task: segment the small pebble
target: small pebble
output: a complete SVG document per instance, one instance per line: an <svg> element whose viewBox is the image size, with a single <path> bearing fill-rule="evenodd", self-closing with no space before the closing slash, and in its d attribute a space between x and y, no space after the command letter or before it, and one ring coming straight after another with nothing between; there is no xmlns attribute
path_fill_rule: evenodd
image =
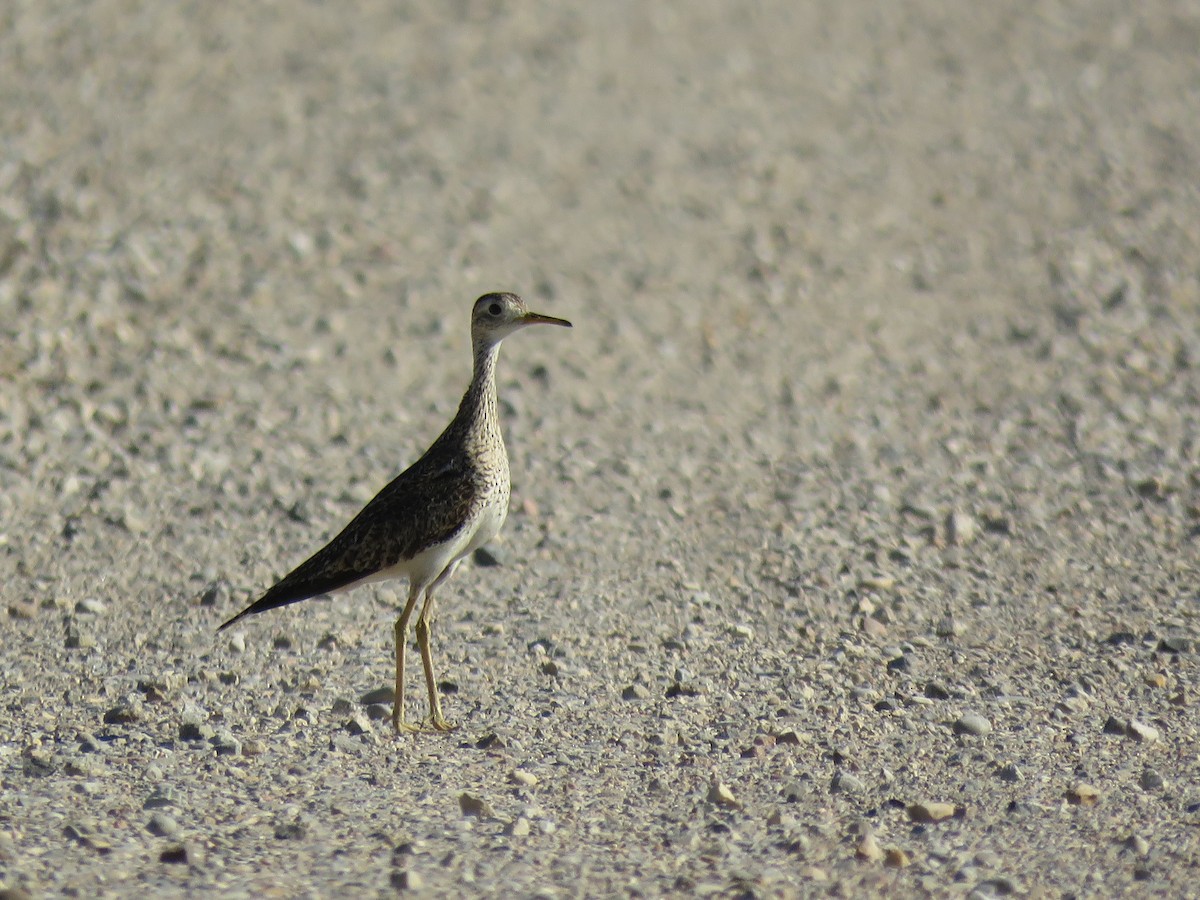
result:
<svg viewBox="0 0 1200 900"><path fill-rule="evenodd" d="M911 820L920 823L935 823L949 818L955 815L957 809L954 804L942 802L919 802L910 805L907 810Z"/></svg>
<svg viewBox="0 0 1200 900"><path fill-rule="evenodd" d="M161 862L169 864L188 864L189 860L188 851L184 845L180 844L173 844L163 849L159 857Z"/></svg>
<svg viewBox="0 0 1200 900"><path fill-rule="evenodd" d="M526 787L535 787L538 783L538 778L533 774L521 769L513 769L510 774L510 781L515 784Z"/></svg>
<svg viewBox="0 0 1200 900"><path fill-rule="evenodd" d="M976 521L971 515L960 511L954 511L946 516L945 526L947 543L953 545L964 546L972 542L977 534L978 528Z"/></svg>
<svg viewBox="0 0 1200 900"><path fill-rule="evenodd" d="M911 864L911 859L906 852L898 848L888 848L885 853L885 865L892 868L905 868Z"/></svg>
<svg viewBox="0 0 1200 900"><path fill-rule="evenodd" d="M838 772L834 777L832 784L832 790L836 792L853 793L860 793L865 790L865 786L862 780L857 776L849 772Z"/></svg>
<svg viewBox="0 0 1200 900"><path fill-rule="evenodd" d="M87 615L98 616L106 611L106 606L103 602L96 598L89 597L80 600L76 603L75 608L76 613Z"/></svg>
<svg viewBox="0 0 1200 900"><path fill-rule="evenodd" d="M710 786L707 796L708 802L721 806L729 808L740 808L740 804L736 799L731 789L723 783L714 781Z"/></svg>
<svg viewBox="0 0 1200 900"><path fill-rule="evenodd" d="M1193 644L1191 639L1182 635L1172 635L1162 639L1157 647L1160 652L1177 653L1186 653L1192 650Z"/></svg>
<svg viewBox="0 0 1200 900"><path fill-rule="evenodd" d="M278 840L296 840L304 838L307 833L307 828L301 823L297 821L279 824L274 830L274 837Z"/></svg>
<svg viewBox="0 0 1200 900"><path fill-rule="evenodd" d="M140 704L132 702L127 702L116 705L105 712L103 719L105 724L126 724L135 722L141 719L142 715Z"/></svg>
<svg viewBox="0 0 1200 900"><path fill-rule="evenodd" d="M175 836L179 831L179 825L172 817L164 813L156 812L150 818L147 825L148 831L155 836L168 837Z"/></svg>
<svg viewBox="0 0 1200 900"><path fill-rule="evenodd" d="M498 548L490 546L484 546L476 549L473 555L473 559L476 564L482 567L499 567L508 564L508 554Z"/></svg>
<svg viewBox="0 0 1200 900"><path fill-rule="evenodd" d="M486 800L465 792L458 797L461 812L464 817L491 818L495 816L494 810Z"/></svg>
<svg viewBox="0 0 1200 900"><path fill-rule="evenodd" d="M1154 791L1162 789L1165 783L1163 777L1154 768L1146 767L1142 773L1139 782L1144 791Z"/></svg>
<svg viewBox="0 0 1200 900"><path fill-rule="evenodd" d="M179 736L181 740L190 741L210 740L215 734L213 727L204 722L188 721L184 721L179 728Z"/></svg>
<svg viewBox="0 0 1200 900"><path fill-rule="evenodd" d="M515 837L524 837L529 835L531 828L529 821L525 817L520 816L504 828L504 834Z"/></svg>
<svg viewBox="0 0 1200 900"><path fill-rule="evenodd" d="M865 577L860 580L859 585L862 589L873 591L889 591L896 585L896 578L886 575L878 574Z"/></svg>
<svg viewBox="0 0 1200 900"><path fill-rule="evenodd" d="M201 595L200 600L201 605L223 609L228 605L230 598L230 587L228 583L223 581L217 581L209 584Z"/></svg>
<svg viewBox="0 0 1200 900"><path fill-rule="evenodd" d="M1158 729L1135 719L1130 721L1128 726L1127 735L1134 740L1141 743L1152 743L1157 742L1160 738L1160 733Z"/></svg>
<svg viewBox="0 0 1200 900"><path fill-rule="evenodd" d="M1148 841L1140 835L1134 834L1124 841L1124 846L1131 852L1139 856L1146 856L1149 852L1150 846Z"/></svg>
<svg viewBox="0 0 1200 900"><path fill-rule="evenodd" d="M645 685L635 682L625 687L622 692L622 699L626 701L646 700L650 695L650 691Z"/></svg>
<svg viewBox="0 0 1200 900"><path fill-rule="evenodd" d="M175 805L177 795L175 789L168 785L164 785L151 793L143 803L143 809L159 809Z"/></svg>
<svg viewBox="0 0 1200 900"><path fill-rule="evenodd" d="M945 700L950 698L950 692L943 686L936 682L928 682L924 690L924 696L933 700Z"/></svg>
<svg viewBox="0 0 1200 900"><path fill-rule="evenodd" d="M64 642L65 649L91 649L96 647L97 643L94 637L73 627L70 627Z"/></svg>
<svg viewBox="0 0 1200 900"><path fill-rule="evenodd" d="M959 634L959 627L956 621L952 616L947 614L938 621L935 627L935 634L939 637L946 638L955 636Z"/></svg>
<svg viewBox="0 0 1200 900"><path fill-rule="evenodd" d="M27 600L14 601L9 605L8 610L10 616L15 619L24 620L31 620L35 618L37 613L37 605L33 601Z"/></svg>
<svg viewBox="0 0 1200 900"><path fill-rule="evenodd" d="M1128 723L1124 720L1110 715L1106 721L1103 728L1104 734L1120 735L1124 736L1128 730Z"/></svg>
<svg viewBox="0 0 1200 900"><path fill-rule="evenodd" d="M364 706L375 705L391 705L394 699L394 687L381 687L368 692L362 695L359 699L359 703Z"/></svg>
<svg viewBox="0 0 1200 900"><path fill-rule="evenodd" d="M989 720L978 713L968 712L961 716L954 724L954 731L958 734L967 734L981 736L989 734L992 730L992 726Z"/></svg>
<svg viewBox="0 0 1200 900"><path fill-rule="evenodd" d="M856 856L861 859L873 862L877 862L883 860L885 855L883 850L878 843L873 833L869 830L861 839L856 847Z"/></svg>
<svg viewBox="0 0 1200 900"><path fill-rule="evenodd" d="M1086 783L1080 783L1067 792L1067 798L1068 802L1074 805L1085 806L1094 806L1099 802L1101 795L1100 791L1095 787Z"/></svg>
<svg viewBox="0 0 1200 900"><path fill-rule="evenodd" d="M398 890L404 890L419 891L425 886L424 878L417 872L413 870L400 870L393 872L391 878L391 882L393 887Z"/></svg>
<svg viewBox="0 0 1200 900"><path fill-rule="evenodd" d="M1024 776L1020 768L1014 764L1010 763L999 767L996 771L997 777L1007 783L1016 783L1022 780Z"/></svg>
<svg viewBox="0 0 1200 900"><path fill-rule="evenodd" d="M242 750L241 743L232 733L227 730L223 730L216 733L209 741L216 751L217 755L236 755L240 754Z"/></svg>
<svg viewBox="0 0 1200 900"><path fill-rule="evenodd" d="M885 637L887 633L887 626L872 616L864 616L862 623L862 630L868 635L875 638L881 638Z"/></svg>

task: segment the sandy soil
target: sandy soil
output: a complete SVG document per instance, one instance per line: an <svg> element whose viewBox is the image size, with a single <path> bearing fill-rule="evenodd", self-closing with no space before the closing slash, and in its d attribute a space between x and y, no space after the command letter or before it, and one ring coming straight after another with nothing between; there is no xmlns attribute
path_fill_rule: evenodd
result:
<svg viewBox="0 0 1200 900"><path fill-rule="evenodd" d="M371 896L396 890L538 896L663 895L1184 895L1200 879L1200 187L1200 12L1191 0L1024 3L460 3L148 4L15 1L0 9L0 881L15 896ZM443 591L436 641L454 735L394 738L385 719L398 584L276 610L218 637L215 626L317 547L432 440L452 413L469 375L467 316L475 296L506 288L577 327L522 333L504 346L501 391L514 475L512 512L489 565L466 566Z"/></svg>

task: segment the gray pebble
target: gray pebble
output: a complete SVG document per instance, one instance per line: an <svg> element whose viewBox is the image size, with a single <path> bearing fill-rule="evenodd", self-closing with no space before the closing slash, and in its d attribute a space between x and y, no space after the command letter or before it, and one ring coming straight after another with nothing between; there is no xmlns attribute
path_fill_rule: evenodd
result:
<svg viewBox="0 0 1200 900"><path fill-rule="evenodd" d="M66 637L64 641L65 648L70 649L91 649L97 646L96 640L91 634L81 631L73 625L68 628Z"/></svg>
<svg viewBox="0 0 1200 900"><path fill-rule="evenodd" d="M530 834L531 828L529 821L524 816L520 816L504 828L504 834L515 837L524 837Z"/></svg>
<svg viewBox="0 0 1200 900"><path fill-rule="evenodd" d="M1139 782L1141 787L1147 791L1156 791L1162 789L1165 783L1163 777L1154 768L1146 767L1142 773Z"/></svg>
<svg viewBox="0 0 1200 900"><path fill-rule="evenodd" d="M939 637L946 638L955 636L959 634L960 629L956 621L951 615L947 614L938 621L935 627L935 634Z"/></svg>
<svg viewBox="0 0 1200 900"><path fill-rule="evenodd" d="M865 789L865 785L859 777L849 772L838 772L833 779L831 787L834 792L855 793L862 793Z"/></svg>
<svg viewBox="0 0 1200 900"><path fill-rule="evenodd" d="M1194 644L1191 638L1184 635L1169 635L1161 640L1158 646L1159 652L1166 652L1175 654L1191 652Z"/></svg>
<svg viewBox="0 0 1200 900"><path fill-rule="evenodd" d="M96 616L100 615L106 611L106 605L97 598L89 597L80 600L76 603L75 608L76 613L84 615Z"/></svg>
<svg viewBox="0 0 1200 900"><path fill-rule="evenodd" d="M958 734L968 734L982 736L990 733L992 729L990 721L979 713L969 712L961 716L954 724L954 731Z"/></svg>
<svg viewBox="0 0 1200 900"><path fill-rule="evenodd" d="M945 700L950 698L950 692L943 686L936 682L928 682L924 690L924 696L930 699L937 700Z"/></svg>
<svg viewBox="0 0 1200 900"><path fill-rule="evenodd" d="M482 567L498 567L507 565L509 561L509 557L508 553L501 549L493 546L484 546L476 549L473 555L473 559L476 564Z"/></svg>
<svg viewBox="0 0 1200 900"><path fill-rule="evenodd" d="M1118 735L1125 735L1128 730L1128 723L1124 720L1110 715L1103 726L1103 731L1105 734Z"/></svg>
<svg viewBox="0 0 1200 900"><path fill-rule="evenodd" d="M142 717L142 709L140 701L131 700L119 704L106 711L103 717L104 724L127 724L139 721Z"/></svg>
<svg viewBox="0 0 1200 900"><path fill-rule="evenodd" d="M1125 848L1136 855L1144 857L1149 853L1150 847L1149 843L1143 836L1136 834L1132 834L1124 843Z"/></svg>
<svg viewBox="0 0 1200 900"><path fill-rule="evenodd" d="M1127 735L1132 739L1141 743L1152 743L1157 742L1160 738L1160 733L1158 729L1152 726L1135 719L1129 721Z"/></svg>
<svg viewBox="0 0 1200 900"><path fill-rule="evenodd" d="M148 831L155 836L168 837L172 837L178 834L179 830L179 825L172 817L164 813L156 812L150 818L147 825Z"/></svg>
<svg viewBox="0 0 1200 900"><path fill-rule="evenodd" d="M213 727L204 722L186 721L179 726L179 736L181 740L190 741L210 740L215 734Z"/></svg>
<svg viewBox="0 0 1200 900"><path fill-rule="evenodd" d="M370 691L360 696L359 703L364 706L377 705L389 705L393 702L394 696L394 687L382 687Z"/></svg>
<svg viewBox="0 0 1200 900"><path fill-rule="evenodd" d="M143 804L143 809L159 809L169 807L175 805L177 796L176 790L169 785L163 785L149 795Z"/></svg>
<svg viewBox="0 0 1200 900"><path fill-rule="evenodd" d="M201 594L200 602L203 606L216 608L224 610L229 604L231 595L230 586L227 582L221 580L209 584Z"/></svg>
<svg viewBox="0 0 1200 900"><path fill-rule="evenodd" d="M307 829L305 825L298 821L292 821L277 825L274 830L274 837L279 840L296 840L303 839L307 833Z"/></svg>
<svg viewBox="0 0 1200 900"><path fill-rule="evenodd" d="M413 870L397 870L391 874L391 883L394 889L399 890L408 890L417 891L422 889L425 885L424 878L417 872Z"/></svg>
<svg viewBox="0 0 1200 900"><path fill-rule="evenodd" d="M218 755L237 755L241 753L242 749L241 743L229 730L220 730L209 740L216 751Z"/></svg>
<svg viewBox="0 0 1200 900"><path fill-rule="evenodd" d="M997 776L1003 781L1007 783L1016 783L1022 780L1024 776L1022 770L1015 764L1010 763L999 767L996 771Z"/></svg>
<svg viewBox="0 0 1200 900"><path fill-rule="evenodd" d="M950 545L965 546L973 541L978 531L976 520L970 515L961 511L953 511L947 515L945 522L946 540Z"/></svg>

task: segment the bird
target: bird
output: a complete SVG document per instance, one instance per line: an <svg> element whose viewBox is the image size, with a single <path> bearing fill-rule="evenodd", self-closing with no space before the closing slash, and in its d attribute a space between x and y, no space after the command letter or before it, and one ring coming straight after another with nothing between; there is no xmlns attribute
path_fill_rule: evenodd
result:
<svg viewBox="0 0 1200 900"><path fill-rule="evenodd" d="M394 625L396 658L392 724L396 733L421 731L405 715L405 653L411 616L421 604L414 631L424 670L430 712L428 723L435 731L448 732L456 727L444 717L435 678L431 646L434 594L467 556L497 535L506 519L510 496L510 469L498 411L496 369L501 342L510 335L531 325L573 326L567 320L529 311L521 298L512 292L486 293L474 303L470 323L474 374L452 421L417 461L384 487L332 540L272 586L255 602L219 626L219 632L248 616L318 596L395 578L408 577L408 597Z"/></svg>

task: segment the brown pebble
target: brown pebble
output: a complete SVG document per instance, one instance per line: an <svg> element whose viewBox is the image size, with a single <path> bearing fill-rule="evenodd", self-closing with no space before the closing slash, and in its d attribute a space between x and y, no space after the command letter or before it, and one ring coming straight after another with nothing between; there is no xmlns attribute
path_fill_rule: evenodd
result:
<svg viewBox="0 0 1200 900"><path fill-rule="evenodd" d="M458 797L461 811L463 816L483 818L492 818L495 814L488 801L465 792Z"/></svg>
<svg viewBox="0 0 1200 900"><path fill-rule="evenodd" d="M1080 783L1070 790L1067 794L1068 802L1074 805L1087 806L1093 806L1098 803L1101 795L1099 790L1090 784L1084 783Z"/></svg>
<svg viewBox="0 0 1200 900"><path fill-rule="evenodd" d="M883 850L872 833L868 831L859 842L855 851L858 858L873 862L877 862L883 859L885 855Z"/></svg>
<svg viewBox="0 0 1200 900"><path fill-rule="evenodd" d="M954 804L942 802L919 802L908 806L908 813L912 821L923 823L934 823L954 816L957 810Z"/></svg>
<svg viewBox="0 0 1200 900"><path fill-rule="evenodd" d="M911 865L911 858L906 852L898 848L888 848L885 852L885 865L894 868L903 868Z"/></svg>
<svg viewBox="0 0 1200 900"><path fill-rule="evenodd" d="M740 808L740 804L736 799L731 789L726 785L722 783L714 781L711 785L707 797L708 801L717 805L733 808Z"/></svg>

